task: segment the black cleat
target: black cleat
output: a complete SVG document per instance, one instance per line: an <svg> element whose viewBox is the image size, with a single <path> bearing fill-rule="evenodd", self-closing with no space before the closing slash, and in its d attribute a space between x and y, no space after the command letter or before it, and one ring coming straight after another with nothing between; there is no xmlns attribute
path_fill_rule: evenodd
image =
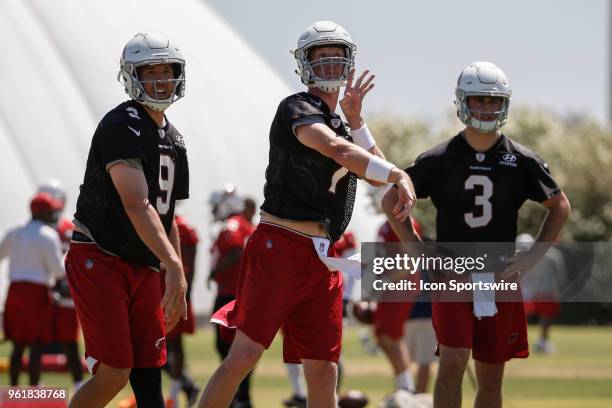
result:
<svg viewBox="0 0 612 408"><path fill-rule="evenodd" d="M307 408L307 398L296 395L292 395L290 398L283 400L283 405L286 407Z"/></svg>

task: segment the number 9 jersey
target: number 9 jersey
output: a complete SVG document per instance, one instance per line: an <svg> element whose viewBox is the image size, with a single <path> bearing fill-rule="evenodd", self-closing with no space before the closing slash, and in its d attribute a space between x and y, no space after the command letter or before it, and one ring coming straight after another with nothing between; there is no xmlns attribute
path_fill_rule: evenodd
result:
<svg viewBox="0 0 612 408"><path fill-rule="evenodd" d="M121 104L104 116L95 131L88 156L84 181L80 188L75 217L76 227L94 240L100 248L131 262L135 262L158 268L160 262L138 236L124 208L119 195L115 188L108 170L115 164L123 162L135 167L142 168L148 188L148 200L157 211L167 234L169 234L174 216L175 201L189 198L189 177L187 156L183 138L167 120L163 128L159 128L138 102L128 101Z"/></svg>
<svg viewBox="0 0 612 408"><path fill-rule="evenodd" d="M266 212L276 217L298 221L315 221L321 223L332 241L338 241L351 219L356 191L357 177L333 160L306 146L299 141L295 133L297 126L318 123L325 124L339 136L352 142L348 127L342 121L338 115L330 111L327 105L317 96L304 92L289 96L280 103L270 129L270 145L269 162L266 172L266 183L264 189L265 200L261 208Z"/></svg>
<svg viewBox="0 0 612 408"><path fill-rule="evenodd" d="M478 152L469 145L462 132L451 139L427 151L419 156L413 165L406 170L413 182L418 199L430 197L437 210L436 229L438 242L514 242L516 236L518 212L523 203L527 200L543 202L556 195L560 194L561 190L551 175L546 163L533 151L502 135L490 149L484 152Z"/></svg>

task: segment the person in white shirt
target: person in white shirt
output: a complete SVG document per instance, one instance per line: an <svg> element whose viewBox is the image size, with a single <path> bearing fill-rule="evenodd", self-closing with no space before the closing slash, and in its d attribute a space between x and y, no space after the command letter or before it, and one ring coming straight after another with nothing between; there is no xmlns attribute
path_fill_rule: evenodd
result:
<svg viewBox="0 0 612 408"><path fill-rule="evenodd" d="M56 215L61 203L47 193L37 193L30 202L32 218L26 224L11 229L0 242L0 260L9 257L9 271L10 285L5 304L3 324L5 338L13 342L13 348L10 359L10 381L12 386L17 386L23 352L26 348L30 349L28 373L29 372L30 385L37 385L40 378L41 354L41 346L50 341L52 317L52 301L50 290L56 280L65 275L61 245L58 233L50 224L57 222Z"/></svg>

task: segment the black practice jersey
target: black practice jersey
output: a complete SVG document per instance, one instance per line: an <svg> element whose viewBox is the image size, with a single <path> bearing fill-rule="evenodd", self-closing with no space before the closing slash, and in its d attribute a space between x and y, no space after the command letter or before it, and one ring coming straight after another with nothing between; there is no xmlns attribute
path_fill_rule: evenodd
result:
<svg viewBox="0 0 612 408"><path fill-rule="evenodd" d="M130 261L159 268L159 261L138 236L124 209L119 195L114 186L108 170L112 164L118 161L136 160L141 164L148 187L148 200L158 212L167 234L169 234L174 216L175 200L186 199L189 195L189 178L187 157L183 138L173 126L166 121L166 126L161 130L138 102L129 101L121 104L104 116L94 134L88 156L84 181L80 188L75 218L87 228L98 245L103 249Z"/></svg>
<svg viewBox="0 0 612 408"><path fill-rule="evenodd" d="M413 165L406 170L412 179L418 199L430 197L437 210L436 224L437 238L438 242L514 242L517 230L517 219L519 209L526 199L542 202L560 193L560 188L552 177L546 163L534 152L502 135L499 139L488 151L481 153L474 150L461 133L448 141L437 146L419 156Z"/></svg>
<svg viewBox="0 0 612 408"><path fill-rule="evenodd" d="M352 214L356 190L356 176L333 160L302 144L294 133L294 127L298 124L318 122L324 123L340 137L352 141L349 129L335 113L330 111L325 102L313 95L306 93L299 93L288 97L280 103L271 126L269 162L266 172L266 183L264 189L265 199L261 209L277 217L301 221L316 221L323 224L332 241L338 240L348 225Z"/></svg>

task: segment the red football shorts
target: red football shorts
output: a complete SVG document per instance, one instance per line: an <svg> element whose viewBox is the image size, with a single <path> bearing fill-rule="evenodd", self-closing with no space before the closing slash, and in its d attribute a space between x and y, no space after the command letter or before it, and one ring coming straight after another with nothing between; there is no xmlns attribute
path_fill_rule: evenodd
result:
<svg viewBox="0 0 612 408"><path fill-rule="evenodd" d="M385 335L393 339L398 340L402 338L404 334L404 329L405 323L409 316L414 304L413 302L379 302L374 313L374 321L375 333L377 337Z"/></svg>
<svg viewBox="0 0 612 408"><path fill-rule="evenodd" d="M172 340L182 334L193 334L195 331L195 318L192 309L191 303L189 301L187 304L187 320L181 318L174 328L165 335L168 340Z"/></svg>
<svg viewBox="0 0 612 408"><path fill-rule="evenodd" d="M526 315L529 316L534 315L546 318L551 319L555 317L560 313L561 307L560 303L557 299L554 293L542 293L544 294L537 295L530 301L525 301L525 307Z"/></svg>
<svg viewBox="0 0 612 408"><path fill-rule="evenodd" d="M239 329L254 341L268 348L282 325L284 333L284 361L290 363L300 363L303 358L337 362L340 354L342 330L342 277L340 272L330 272L320 260L309 237L278 226L261 223L247 243L242 260L238 283L236 300L225 305L214 314L211 321L226 327ZM334 252L330 244L328 257ZM227 329L221 333L226 338Z"/></svg>
<svg viewBox="0 0 612 408"><path fill-rule="evenodd" d="M498 313L494 316L478 318L474 316L472 302L432 302L432 320L438 343L448 347L465 348L470 348L474 359L480 361L493 364L503 363L513 358L525 358L529 355L525 314L522 302L497 302Z"/></svg>
<svg viewBox="0 0 612 408"><path fill-rule="evenodd" d="M69 307L63 307L58 305L54 305L53 310L53 340L58 342L67 343L73 343L78 341L79 335L79 326L76 309Z"/></svg>
<svg viewBox="0 0 612 408"><path fill-rule="evenodd" d="M4 330L5 338L19 344L48 343L52 340L51 333L53 314L53 303L47 286L40 284L28 282L12 282L9 287L5 305L3 326Z"/></svg>
<svg viewBox="0 0 612 408"><path fill-rule="evenodd" d="M72 243L66 258L66 270L71 292L82 328L85 344L85 355L90 372L94 374L99 362L117 368L134 368L159 367L166 362L165 333L161 303L160 277L157 272L143 265L131 263L102 251L93 243Z"/></svg>

